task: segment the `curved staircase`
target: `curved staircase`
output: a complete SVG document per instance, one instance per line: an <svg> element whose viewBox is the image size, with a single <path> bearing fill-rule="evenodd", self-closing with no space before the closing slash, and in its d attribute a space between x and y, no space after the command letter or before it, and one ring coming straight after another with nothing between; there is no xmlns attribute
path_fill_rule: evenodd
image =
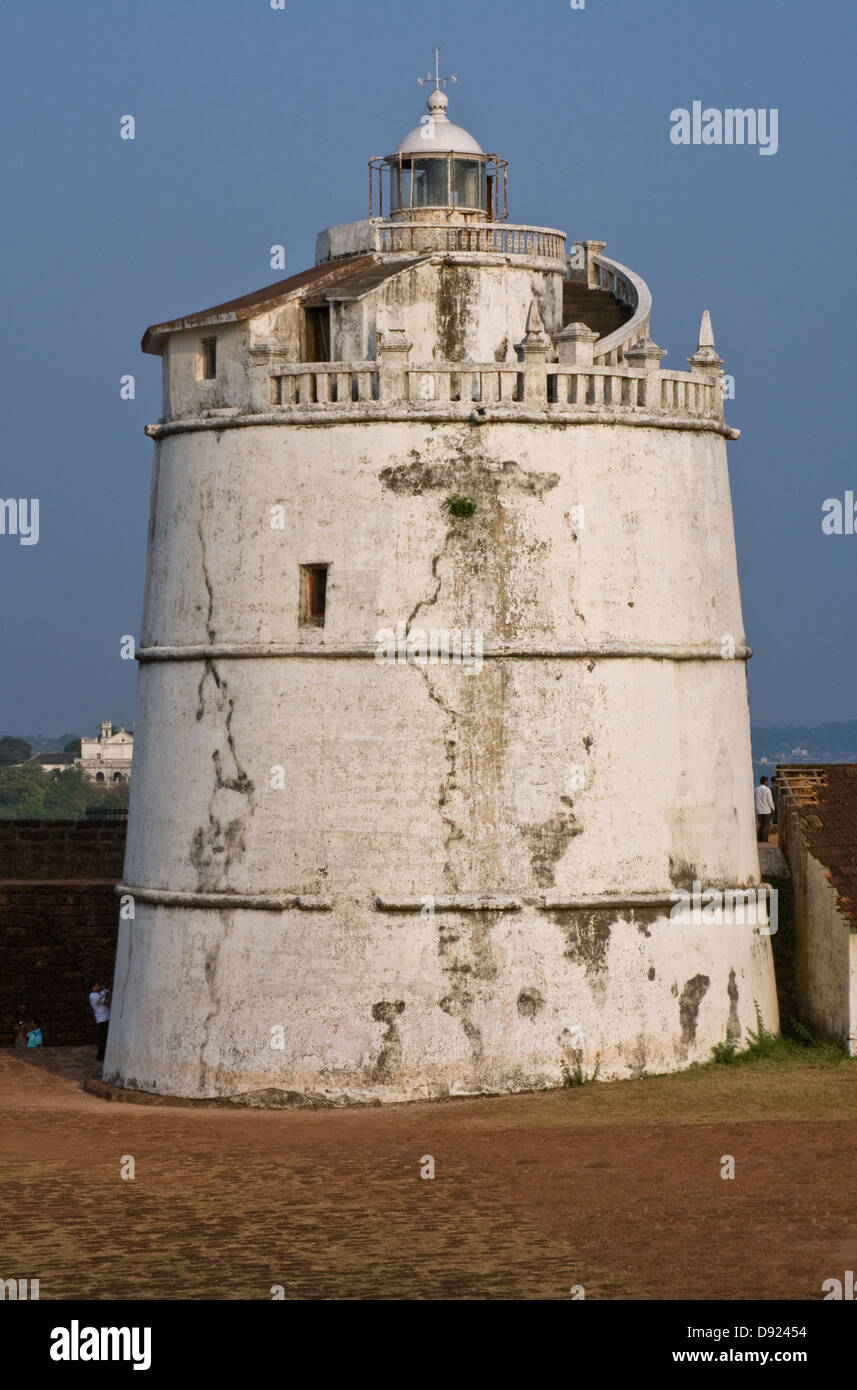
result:
<svg viewBox="0 0 857 1390"><path fill-rule="evenodd" d="M583 323L603 339L625 325L633 317L633 308L614 297L610 291L602 289L593 289L578 281L566 279L563 283L563 326L576 322Z"/></svg>
<svg viewBox="0 0 857 1390"><path fill-rule="evenodd" d="M563 328L574 322L580 322L599 335L593 350L594 361L600 365L617 366L623 362L625 349L648 337L652 302L650 292L644 281L632 271L603 255L604 242L575 242L572 254L567 257L566 277L563 283Z"/></svg>

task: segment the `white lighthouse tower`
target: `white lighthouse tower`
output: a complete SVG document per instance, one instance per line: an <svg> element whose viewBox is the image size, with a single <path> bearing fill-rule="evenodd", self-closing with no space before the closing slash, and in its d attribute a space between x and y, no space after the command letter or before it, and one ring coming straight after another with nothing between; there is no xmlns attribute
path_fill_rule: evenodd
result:
<svg viewBox="0 0 857 1390"><path fill-rule="evenodd" d="M610 1079L707 1061L713 1044L778 1016L765 913L729 912L728 890L754 896L758 879L742 620L727 469L720 368L707 315L688 370L667 370L649 334L651 299L645 283L589 240L567 244L564 231L506 222L506 163L453 123L437 71L424 120L387 156L370 161L371 216L321 233L314 267L252 294L147 329L143 349L164 356L164 418L151 427L155 460L125 885L134 910L122 916L105 1076L120 1085L188 1097L230 1096L261 1104L379 1101L559 1085L565 1069Z"/></svg>

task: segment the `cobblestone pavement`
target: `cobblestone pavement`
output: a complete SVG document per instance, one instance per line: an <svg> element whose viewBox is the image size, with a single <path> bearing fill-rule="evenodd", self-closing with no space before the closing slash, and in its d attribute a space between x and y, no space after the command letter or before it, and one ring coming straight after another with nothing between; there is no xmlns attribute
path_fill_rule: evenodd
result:
<svg viewBox="0 0 857 1390"><path fill-rule="evenodd" d="M44 1049L40 1058L0 1049L0 1277L39 1277L41 1299L96 1298L269 1299L273 1284L298 1299L566 1299L575 1284L591 1299L820 1298L822 1280L857 1266L857 1066L758 1080L745 1068L525 1095L343 1111L259 1111L152 1107L103 1101L80 1090L80 1082L95 1071L94 1048ZM435 1160L435 1180L420 1179L420 1160L427 1154ZM735 1156L736 1180L721 1179L721 1157ZM124 1156L135 1159L134 1181L119 1176Z"/></svg>

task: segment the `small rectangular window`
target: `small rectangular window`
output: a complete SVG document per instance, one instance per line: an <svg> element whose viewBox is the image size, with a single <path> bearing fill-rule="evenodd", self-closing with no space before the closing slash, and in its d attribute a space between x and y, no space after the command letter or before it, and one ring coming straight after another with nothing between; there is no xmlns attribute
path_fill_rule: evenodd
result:
<svg viewBox="0 0 857 1390"><path fill-rule="evenodd" d="M216 357L216 337L200 339L199 374L202 379L215 379L217 370Z"/></svg>
<svg viewBox="0 0 857 1390"><path fill-rule="evenodd" d="M300 579L300 625L324 626L325 620L328 565L302 565Z"/></svg>
<svg viewBox="0 0 857 1390"><path fill-rule="evenodd" d="M331 314L329 305L323 306L307 306L304 311L304 362L322 362L331 360L330 342L331 336Z"/></svg>

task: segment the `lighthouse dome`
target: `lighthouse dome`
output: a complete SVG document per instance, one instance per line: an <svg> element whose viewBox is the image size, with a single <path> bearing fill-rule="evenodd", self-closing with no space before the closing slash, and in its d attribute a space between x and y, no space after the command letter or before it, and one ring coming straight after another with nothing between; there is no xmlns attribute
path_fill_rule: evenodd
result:
<svg viewBox="0 0 857 1390"><path fill-rule="evenodd" d="M419 126L410 131L394 150L394 156L405 154L454 153L484 156L484 152L472 135L461 127L450 122L446 113L448 98L441 90L430 93L427 103L428 116L423 118Z"/></svg>

